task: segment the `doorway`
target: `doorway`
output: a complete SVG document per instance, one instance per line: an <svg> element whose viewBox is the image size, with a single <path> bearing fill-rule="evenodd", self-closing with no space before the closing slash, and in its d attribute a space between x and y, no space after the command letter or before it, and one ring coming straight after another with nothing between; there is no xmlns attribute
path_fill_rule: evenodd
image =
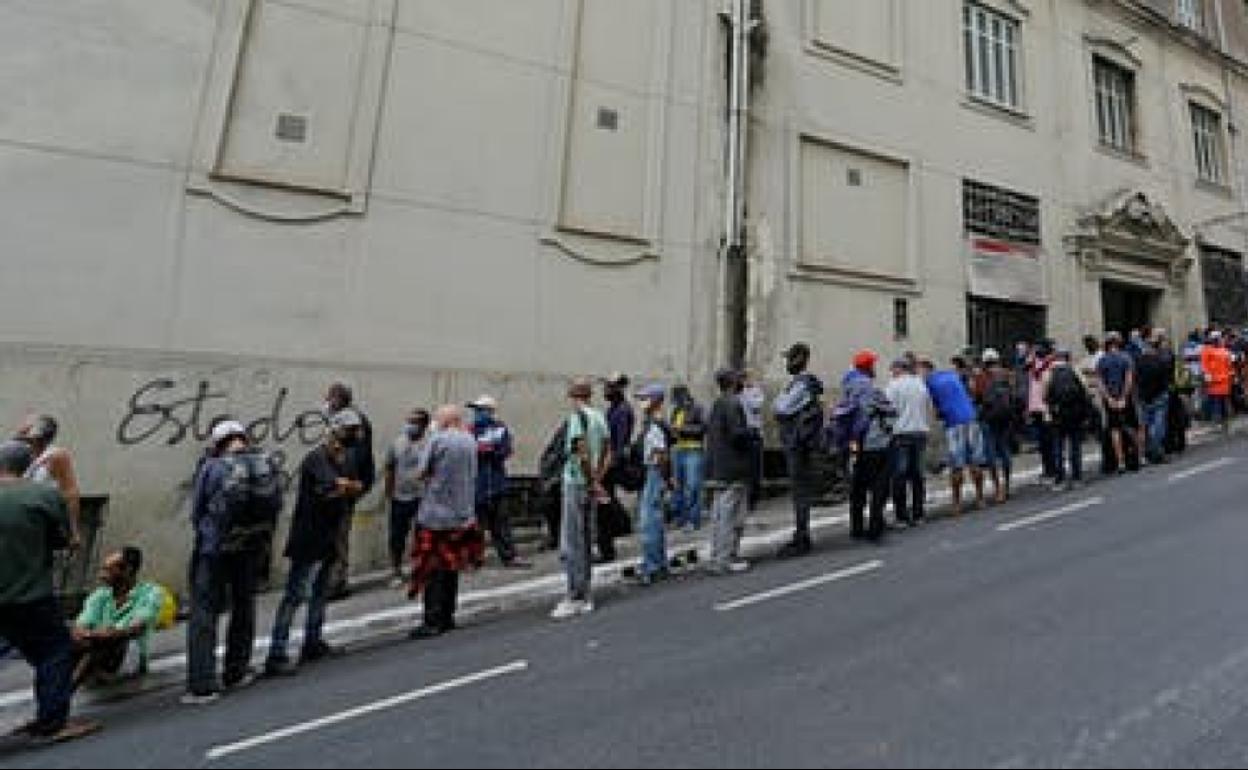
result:
<svg viewBox="0 0 1248 770"><path fill-rule="evenodd" d="M1133 329L1152 326L1154 309L1160 298L1161 292L1128 284L1103 281L1101 287L1104 331L1116 331L1126 336Z"/></svg>

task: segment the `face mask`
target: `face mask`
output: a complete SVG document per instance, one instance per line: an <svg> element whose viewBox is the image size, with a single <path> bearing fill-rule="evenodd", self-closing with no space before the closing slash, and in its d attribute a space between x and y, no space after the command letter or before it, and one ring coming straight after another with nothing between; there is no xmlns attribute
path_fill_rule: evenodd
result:
<svg viewBox="0 0 1248 770"><path fill-rule="evenodd" d="M420 424L409 424L405 426L405 433L408 438L412 440L417 440L422 436L425 431L425 427Z"/></svg>

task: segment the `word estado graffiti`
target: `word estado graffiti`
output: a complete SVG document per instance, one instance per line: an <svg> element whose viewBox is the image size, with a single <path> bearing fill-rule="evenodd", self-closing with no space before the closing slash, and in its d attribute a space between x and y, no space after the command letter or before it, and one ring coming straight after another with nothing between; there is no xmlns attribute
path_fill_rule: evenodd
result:
<svg viewBox="0 0 1248 770"><path fill-rule="evenodd" d="M116 440L123 446L133 446L158 441L168 446L177 446L189 439L200 442L208 441L214 424L226 419L239 419L239 415L226 412L211 414L217 407L212 405L230 401L230 394L223 390L215 390L209 380L200 380L192 396L179 392L177 382L166 377L150 381L139 388L129 398L126 412L117 427ZM289 390L282 386L276 393L270 409L262 416L243 422L250 438L257 443L284 444L292 440L309 447L321 440L327 427L326 418L320 411L313 409L301 411L288 418L284 416Z"/></svg>

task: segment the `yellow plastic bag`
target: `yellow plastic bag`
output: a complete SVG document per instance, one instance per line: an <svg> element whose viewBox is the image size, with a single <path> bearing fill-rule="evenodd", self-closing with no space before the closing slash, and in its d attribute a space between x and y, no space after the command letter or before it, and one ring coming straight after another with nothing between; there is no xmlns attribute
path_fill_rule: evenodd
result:
<svg viewBox="0 0 1248 770"><path fill-rule="evenodd" d="M173 627L176 621L177 613L177 602L172 592L166 587L162 585L158 585L163 595L160 609L156 619L156 629L163 630Z"/></svg>

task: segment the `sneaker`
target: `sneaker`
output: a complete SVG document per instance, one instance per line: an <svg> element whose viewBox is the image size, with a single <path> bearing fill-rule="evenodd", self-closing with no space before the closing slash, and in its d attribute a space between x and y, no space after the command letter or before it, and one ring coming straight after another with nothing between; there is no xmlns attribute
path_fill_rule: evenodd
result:
<svg viewBox="0 0 1248 770"><path fill-rule="evenodd" d="M594 611L594 606L592 600L584 600L579 602L579 606L577 608L577 613L583 615L591 613Z"/></svg>
<svg viewBox="0 0 1248 770"><path fill-rule="evenodd" d="M256 682L257 678L257 674L253 671L249 669L238 676L224 678L223 683L225 691L235 691L247 688Z"/></svg>
<svg viewBox="0 0 1248 770"><path fill-rule="evenodd" d="M300 658L302 662L312 662L341 655L344 650L340 647L332 645L322 640L311 646L302 648Z"/></svg>
<svg viewBox="0 0 1248 770"><path fill-rule="evenodd" d="M220 697L220 692L215 692L201 693L187 692L181 696L180 701L181 705L196 706L209 705L216 702Z"/></svg>
<svg viewBox="0 0 1248 770"><path fill-rule="evenodd" d="M741 573L747 571L750 567L750 563L742 559L732 559L725 562L709 564L707 568L710 573L716 575L724 575Z"/></svg>
<svg viewBox="0 0 1248 770"><path fill-rule="evenodd" d="M781 548L778 554L779 558L790 558L804 556L810 553L812 549L812 544L808 537L801 538L799 537L792 540Z"/></svg>
<svg viewBox="0 0 1248 770"><path fill-rule="evenodd" d="M586 614L593 611L593 606L591 601L587 600L565 599L560 602L552 611L550 615L551 619L560 620L570 618L579 615Z"/></svg>
<svg viewBox="0 0 1248 770"><path fill-rule="evenodd" d="M291 660L282 658L284 659L275 659L267 661L264 668L264 673L266 677L286 677L296 675L299 669Z"/></svg>
<svg viewBox="0 0 1248 770"><path fill-rule="evenodd" d="M422 624L415 628L408 634L408 638L414 640L430 639L440 636L447 630L437 626Z"/></svg>

